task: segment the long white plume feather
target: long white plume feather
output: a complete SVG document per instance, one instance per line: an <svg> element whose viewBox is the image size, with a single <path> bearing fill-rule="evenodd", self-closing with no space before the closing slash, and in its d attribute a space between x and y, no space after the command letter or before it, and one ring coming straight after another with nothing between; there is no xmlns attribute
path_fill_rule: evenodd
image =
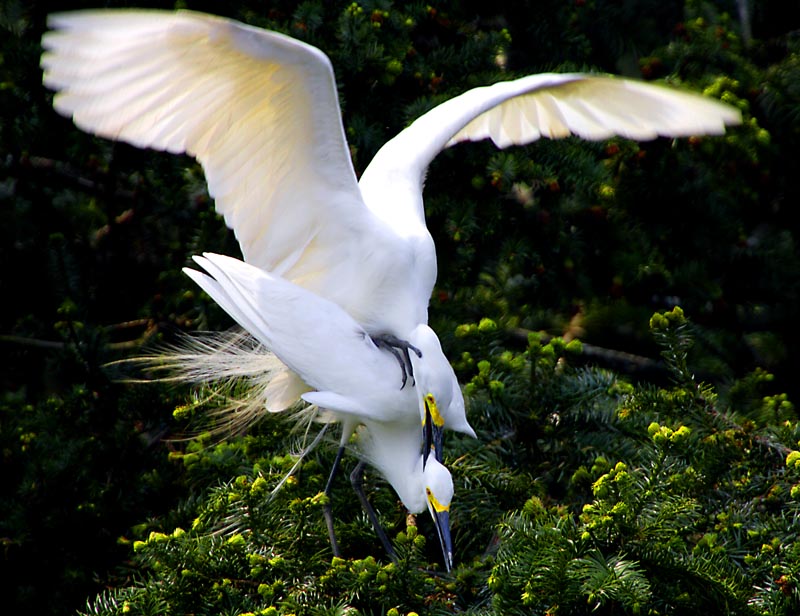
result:
<svg viewBox="0 0 800 616"><path fill-rule="evenodd" d="M301 419L297 414L308 415L308 405L298 404L299 394L287 401L286 386L286 369L283 363L247 332L237 329L226 332L206 332L181 337L176 343L162 347L147 355L115 362L116 367L131 367L144 372L146 376L126 377L126 381L154 381L182 383L198 386L195 405L213 401L209 406L211 423L203 428L220 435L241 433L260 419L269 411L291 411L290 418L296 423Z"/></svg>

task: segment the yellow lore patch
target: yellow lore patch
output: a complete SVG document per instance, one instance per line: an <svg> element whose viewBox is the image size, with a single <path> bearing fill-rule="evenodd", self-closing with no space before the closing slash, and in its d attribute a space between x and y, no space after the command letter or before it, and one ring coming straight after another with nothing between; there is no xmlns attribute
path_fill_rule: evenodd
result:
<svg viewBox="0 0 800 616"><path fill-rule="evenodd" d="M449 511L449 505L446 506L439 502L433 494L433 493L430 489L426 487L426 490L428 501L433 508L437 512L444 512Z"/></svg>
<svg viewBox="0 0 800 616"><path fill-rule="evenodd" d="M444 419L439 412L434 395L429 393L424 396L424 400L426 408L430 414L433 422L437 427L443 427L445 422Z"/></svg>

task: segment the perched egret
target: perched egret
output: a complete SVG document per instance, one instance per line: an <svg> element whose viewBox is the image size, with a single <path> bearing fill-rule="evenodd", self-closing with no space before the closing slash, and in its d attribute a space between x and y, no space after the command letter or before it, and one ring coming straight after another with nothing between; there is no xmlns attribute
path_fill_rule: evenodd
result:
<svg viewBox="0 0 800 616"><path fill-rule="evenodd" d="M367 430L360 435L359 446L363 459L352 476L353 484L385 547L392 554L392 548L359 485L365 459L378 469L394 489L410 513L418 513L428 508L434 520L448 571L453 561L449 525L449 508L453 495L453 486L449 471L434 458L425 463L421 454L422 429L418 414L408 411L421 401L414 388L397 389L396 366L391 355L374 343L366 331L338 305L307 290L241 261L222 255L207 254L194 259L208 274L185 268L186 273L241 325L315 390L302 394L303 399L332 413L346 425L363 424ZM449 400L450 379L443 379L436 383L424 384L440 399ZM429 373L425 364L428 349L424 346L418 369L420 380ZM329 520L332 545L337 551L335 536Z"/></svg>
<svg viewBox="0 0 800 616"><path fill-rule="evenodd" d="M498 147L572 135L595 140L618 135L634 139L723 133L726 126L742 122L738 110L699 95L608 76L580 74L541 74L473 89L432 109L383 146L357 181L342 126L332 65L322 51L281 34L200 13L125 10L77 12L50 16L42 60L45 84L58 92L53 106L88 132L140 146L192 155L202 164L217 210L235 233L247 264L290 282L343 309L376 344L400 357L403 387L394 393L405 401L406 383L416 363L414 401L405 407L408 414L421 413L424 443L431 443L440 462L443 426L471 434L455 376L437 342L426 351L418 338L436 336L427 326L427 307L436 277L435 247L425 224L422 190L427 167L439 151L458 142L490 138ZM268 410L286 409L300 397L335 406L335 396L322 397L288 361L289 372L270 372ZM370 418L340 410L345 432ZM252 375L257 366L242 355L241 374ZM438 391L426 391L426 383L450 383ZM436 398L449 392L450 404ZM334 352L329 363L342 363ZM423 464L430 450L423 446Z"/></svg>

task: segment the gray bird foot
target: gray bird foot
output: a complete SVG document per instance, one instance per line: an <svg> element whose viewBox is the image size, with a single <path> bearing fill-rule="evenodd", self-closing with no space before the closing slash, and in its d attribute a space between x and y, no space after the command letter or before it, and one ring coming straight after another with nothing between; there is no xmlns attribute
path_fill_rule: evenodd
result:
<svg viewBox="0 0 800 616"><path fill-rule="evenodd" d="M371 338L374 344L379 348L389 351L396 359L400 365L402 378L401 389L405 387L409 378L413 387L415 383L413 369L410 357L410 351L414 352L420 359L422 356L422 352L407 341L398 338L390 334L382 334Z"/></svg>

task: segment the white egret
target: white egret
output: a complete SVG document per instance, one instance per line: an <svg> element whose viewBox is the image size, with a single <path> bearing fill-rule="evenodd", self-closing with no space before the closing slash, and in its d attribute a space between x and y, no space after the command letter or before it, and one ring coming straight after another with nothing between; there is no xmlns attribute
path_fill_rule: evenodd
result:
<svg viewBox="0 0 800 616"><path fill-rule="evenodd" d="M237 236L246 263L295 284L343 309L379 345L404 351L420 346L423 363L417 365L416 403L404 408L419 410L439 458L442 426L472 434L455 377L438 344L423 351L417 338L435 336L426 325L428 303L436 277L435 246L425 224L422 190L427 167L439 151L458 142L490 138L499 147L574 134L587 139L603 139L616 135L636 139L724 133L725 127L742 121L738 111L715 100L654 85L606 76L579 74L534 75L467 91L424 114L389 142L378 153L357 182L343 130L332 66L322 51L289 37L218 17L192 12L122 10L77 12L50 16L42 60L45 84L57 91L53 106L88 132L135 145L194 156L202 164L218 212ZM273 384L266 407L272 411L287 408L310 388L298 372L265 375ZM452 401L445 405L422 382L450 382L437 395L448 393ZM355 417L342 412L346 432L369 415ZM400 364L409 373L415 362L414 353ZM241 374L252 374L253 366L242 363ZM332 405L337 401L329 397L318 402Z"/></svg>
<svg viewBox="0 0 800 616"><path fill-rule="evenodd" d="M453 495L451 474L434 458L425 463L421 454L422 429L418 413L408 412L421 402L415 387L398 390L396 384L396 366L390 354L376 345L366 331L336 304L287 281L233 258L214 254L207 254L194 259L209 275L190 269L183 270L242 326L315 390L302 394L303 399L337 416L345 425L362 424L367 428L358 441L362 457L382 472L411 514L428 508L434 520L448 571L453 565L449 526L449 508ZM361 488L362 459L352 476L353 484L384 546L392 555L392 548ZM441 400L448 400L451 381L445 378L437 383L424 383ZM423 346L423 357L417 359L421 385L428 372L425 362L427 348ZM331 521L327 519L334 552L337 548Z"/></svg>
<svg viewBox="0 0 800 616"><path fill-rule="evenodd" d="M427 305L436 277L436 252L425 222L421 190L428 164L444 148L460 141L490 138L500 147L575 134L593 140L619 135L635 139L723 133L726 125L740 122L739 111L710 98L624 79L578 74L534 75L469 91L430 110L383 147L357 182L342 126L332 65L322 51L287 36L214 16L184 11L103 10L51 15L49 25L56 30L43 36L44 84L58 91L53 106L87 132L139 146L192 155L202 164L215 205L237 236L245 261L294 282L340 305L372 335L387 333L402 338L427 319Z"/></svg>

